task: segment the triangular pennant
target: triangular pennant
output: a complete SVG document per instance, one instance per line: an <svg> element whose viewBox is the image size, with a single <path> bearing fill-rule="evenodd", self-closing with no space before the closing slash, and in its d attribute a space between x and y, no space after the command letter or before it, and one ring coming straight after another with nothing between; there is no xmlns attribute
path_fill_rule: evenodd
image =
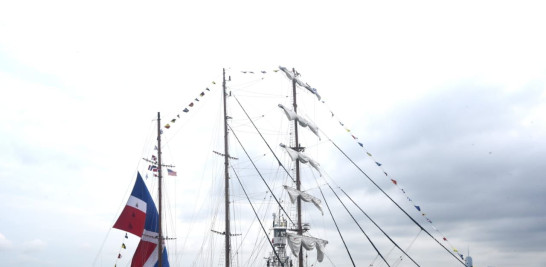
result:
<svg viewBox="0 0 546 267"><path fill-rule="evenodd" d="M171 122L171 123L175 123L176 121L176 119L172 119Z"/></svg>
<svg viewBox="0 0 546 267"><path fill-rule="evenodd" d="M194 103L192 101L189 105L189 107L193 107L194 105Z"/></svg>
<svg viewBox="0 0 546 267"><path fill-rule="evenodd" d="M418 211L422 211L421 210L419 206L415 206L415 207Z"/></svg>
<svg viewBox="0 0 546 267"><path fill-rule="evenodd" d="M371 157L373 155L371 153L367 152L366 151L367 155Z"/></svg>
<svg viewBox="0 0 546 267"><path fill-rule="evenodd" d="M357 143L362 147L363 147L363 144L360 142Z"/></svg>
<svg viewBox="0 0 546 267"><path fill-rule="evenodd" d="M126 249L126 247L124 243L122 243L122 248L125 249Z"/></svg>
<svg viewBox="0 0 546 267"><path fill-rule="evenodd" d="M185 112L186 112L186 113L190 111L188 110L190 109L186 108L182 111Z"/></svg>
<svg viewBox="0 0 546 267"><path fill-rule="evenodd" d="M393 179L391 179L392 183L396 185L397 185L397 181Z"/></svg>
<svg viewBox="0 0 546 267"><path fill-rule="evenodd" d="M378 162L374 162L378 165L376 166L381 166L382 164Z"/></svg>

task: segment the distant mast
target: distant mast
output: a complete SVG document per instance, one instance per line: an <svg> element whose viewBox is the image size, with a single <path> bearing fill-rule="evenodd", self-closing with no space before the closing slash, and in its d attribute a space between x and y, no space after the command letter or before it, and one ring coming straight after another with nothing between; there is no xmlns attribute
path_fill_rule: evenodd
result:
<svg viewBox="0 0 546 267"><path fill-rule="evenodd" d="M228 142L228 135L227 114L226 99L227 95L226 88L225 69L223 69L223 100L224 122L224 147L225 145L224 154L225 176L225 266L228 267L230 266L230 227L229 204L229 165Z"/></svg>
<svg viewBox="0 0 546 267"><path fill-rule="evenodd" d="M157 122L158 122L157 142L158 152L158 214L159 212L158 221L158 260L158 267L162 267L163 251L163 246L162 223L162 170L161 139L161 131L160 116L160 112L158 112Z"/></svg>

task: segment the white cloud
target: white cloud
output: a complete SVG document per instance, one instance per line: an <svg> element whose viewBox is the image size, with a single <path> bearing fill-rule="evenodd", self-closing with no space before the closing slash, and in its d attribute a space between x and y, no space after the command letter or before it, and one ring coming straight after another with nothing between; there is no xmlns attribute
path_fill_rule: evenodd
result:
<svg viewBox="0 0 546 267"><path fill-rule="evenodd" d="M8 250L12 248L12 244L10 240L8 240L1 232L0 234L0 251Z"/></svg>
<svg viewBox="0 0 546 267"><path fill-rule="evenodd" d="M45 242L40 239L36 239L29 241L22 244L22 248L24 253L29 254L43 251L46 247L47 246L46 242Z"/></svg>

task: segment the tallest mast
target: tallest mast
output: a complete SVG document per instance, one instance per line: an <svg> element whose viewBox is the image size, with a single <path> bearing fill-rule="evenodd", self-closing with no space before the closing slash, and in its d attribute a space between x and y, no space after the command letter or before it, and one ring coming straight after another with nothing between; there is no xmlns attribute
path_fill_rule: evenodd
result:
<svg viewBox="0 0 546 267"><path fill-rule="evenodd" d="M228 117L227 114L226 99L227 95L226 88L225 69L223 69L223 98L224 120L224 147L225 145L224 154L225 176L225 266L228 267L230 266L230 226L229 203L229 170L228 172L229 165L228 142L228 128L227 121Z"/></svg>
<svg viewBox="0 0 546 267"><path fill-rule="evenodd" d="M302 229L301 210L301 198L302 197L298 196L297 201L297 232L300 237L303 233ZM292 81L293 91L293 105L294 111L297 115L297 110L296 87L296 76L297 74L294 68L292 69L293 75ZM300 170L299 171L300 163L297 159L295 163L296 164L295 168L296 174L296 186L297 190L301 191ZM295 139L294 150L301 151L299 144L298 133L298 121L294 119ZM301 247L300 248L298 259L299 267L303 267L303 251Z"/></svg>

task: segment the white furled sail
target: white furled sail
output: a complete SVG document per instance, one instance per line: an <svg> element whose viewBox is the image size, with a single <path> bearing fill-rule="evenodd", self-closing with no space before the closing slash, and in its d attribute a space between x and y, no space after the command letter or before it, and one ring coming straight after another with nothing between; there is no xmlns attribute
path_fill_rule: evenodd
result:
<svg viewBox="0 0 546 267"><path fill-rule="evenodd" d="M319 139L320 141L320 136L318 132L318 126L311 121L310 121L299 115L293 111L288 109L284 106L284 105L280 104L278 106L283 109L283 110L287 117L290 121L295 120L297 120L300 126L304 127L308 127Z"/></svg>
<svg viewBox="0 0 546 267"><path fill-rule="evenodd" d="M322 215L324 215L323 211L320 205L321 204L321 200L307 193L303 192L291 187L284 185L283 187L286 189L289 195L290 199L293 205L296 201L298 196L300 196L302 200L303 201L307 202L311 202L321 211Z"/></svg>
<svg viewBox="0 0 546 267"><path fill-rule="evenodd" d="M299 79L300 78L294 76L294 74L284 67L280 66L279 65L279 69L284 72L287 77L291 80L294 79L298 85L306 89L315 95L316 95L319 101L321 100L321 96L319 95L317 90L306 83L305 83Z"/></svg>
<svg viewBox="0 0 546 267"><path fill-rule="evenodd" d="M299 253L301 245L307 250L313 250L316 246L317 250L317 258L318 262L322 262L324 257L324 252L326 244L328 244L328 241L312 237L299 235L292 233L287 233L287 237L288 243L294 256L297 257Z"/></svg>
<svg viewBox="0 0 546 267"><path fill-rule="evenodd" d="M319 172L320 176L322 176L322 174L320 170L320 164L312 159L306 155L291 148L287 147L283 144L281 142L280 146L285 149L285 150L293 161L298 160L304 164L308 163Z"/></svg>

